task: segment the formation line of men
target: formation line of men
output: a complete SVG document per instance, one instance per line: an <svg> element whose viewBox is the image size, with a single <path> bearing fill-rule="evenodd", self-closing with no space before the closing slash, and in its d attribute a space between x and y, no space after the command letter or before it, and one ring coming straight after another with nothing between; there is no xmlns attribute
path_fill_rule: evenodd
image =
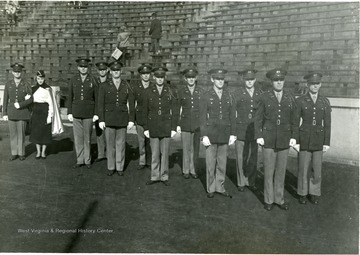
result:
<svg viewBox="0 0 360 255"><path fill-rule="evenodd" d="M292 147L299 152L298 179L298 188L299 202L304 205L308 199L314 204L318 204L321 193L321 174L323 153L329 149L331 128L331 107L328 99L319 94L322 74L315 72L310 72L304 76L309 89L308 93L297 98L283 88L287 71L280 68L272 69L265 74L271 80L272 86L268 91L261 91L256 85L256 70L249 68L241 72L244 82L232 93L224 84L227 71L223 69L213 69L209 71L211 82L209 89L205 90L197 85L198 70L192 66L182 71L185 84L176 90L167 85L165 81L167 69L163 67L154 68L149 64L142 64L138 69L140 80L130 84L121 78L122 63L116 62L109 63L103 62L96 63L99 76L94 78L89 72L89 58L77 58L78 72L70 81L68 103L68 119L73 123L76 163L73 168L85 166L91 168L90 140L94 121L96 128L98 155L96 162L107 158L108 176L124 176L126 130L136 126L140 155L138 169L151 168L151 175L147 185L159 183L169 186L169 153L170 139L180 132L183 150L182 172L185 179L197 178L199 152L200 142L205 146L207 197L212 199L216 193L226 197L232 197L225 189L227 154L229 145L235 144L237 181L238 190L243 193L246 187L253 191L257 189L255 185L256 179L258 146L261 146L264 158L264 208L270 212L276 204L280 209L289 210L289 205L284 199L284 184L289 148ZM14 78L6 84L4 103L4 119L9 121L12 155L20 155L24 160L24 126L29 114L28 103L31 92L21 78L19 64L12 65Z"/></svg>

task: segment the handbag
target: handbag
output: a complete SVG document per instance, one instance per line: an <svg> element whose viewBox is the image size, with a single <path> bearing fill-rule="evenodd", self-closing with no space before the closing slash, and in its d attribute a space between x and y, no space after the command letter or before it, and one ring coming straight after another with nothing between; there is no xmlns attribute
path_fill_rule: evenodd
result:
<svg viewBox="0 0 360 255"><path fill-rule="evenodd" d="M112 57L117 60L120 58L123 53L119 48L116 48L112 54L111 57Z"/></svg>

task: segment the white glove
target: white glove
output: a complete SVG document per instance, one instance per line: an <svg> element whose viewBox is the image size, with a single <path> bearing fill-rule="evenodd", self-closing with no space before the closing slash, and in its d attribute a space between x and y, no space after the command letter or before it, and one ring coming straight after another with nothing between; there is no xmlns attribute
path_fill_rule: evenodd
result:
<svg viewBox="0 0 360 255"><path fill-rule="evenodd" d="M177 133L181 133L181 127L179 126L177 126L177 130L176 128Z"/></svg>
<svg viewBox="0 0 360 255"><path fill-rule="evenodd" d="M228 144L230 145L234 144L237 139L237 137L233 135L230 135L229 142Z"/></svg>
<svg viewBox="0 0 360 255"><path fill-rule="evenodd" d="M94 115L93 118L93 122L97 121L98 119L99 121L99 117L96 115Z"/></svg>
<svg viewBox="0 0 360 255"><path fill-rule="evenodd" d="M100 122L99 125L100 129L104 130L106 126L105 127L105 122Z"/></svg>
<svg viewBox="0 0 360 255"><path fill-rule="evenodd" d="M145 137L150 138L149 131L150 130L148 130L144 131L144 133Z"/></svg>
<svg viewBox="0 0 360 255"><path fill-rule="evenodd" d="M127 130L128 129L130 129L134 127L134 122L130 122L132 121L128 122Z"/></svg>
<svg viewBox="0 0 360 255"><path fill-rule="evenodd" d="M6 115L4 115L3 118L4 121L8 121L8 116Z"/></svg>
<svg viewBox="0 0 360 255"><path fill-rule="evenodd" d="M172 130L171 133L171 138L173 138L177 133L177 132Z"/></svg>
<svg viewBox="0 0 360 255"><path fill-rule="evenodd" d="M17 102L15 103L14 104L15 108L18 109L20 108L20 106L18 102Z"/></svg>
<svg viewBox="0 0 360 255"><path fill-rule="evenodd" d="M73 115L72 114L68 114L68 119L71 123L73 120Z"/></svg>
<svg viewBox="0 0 360 255"><path fill-rule="evenodd" d="M295 151L300 152L300 144L296 144L292 146Z"/></svg>
<svg viewBox="0 0 360 255"><path fill-rule="evenodd" d="M210 146L211 144L211 143L208 137L206 136L205 135L202 139L202 142L204 146Z"/></svg>
<svg viewBox="0 0 360 255"><path fill-rule="evenodd" d="M295 145L296 145L296 139L291 138L289 143L289 147L290 145L291 147Z"/></svg>
<svg viewBox="0 0 360 255"><path fill-rule="evenodd" d="M264 146L264 139L262 138L258 138L256 141L258 145Z"/></svg>
<svg viewBox="0 0 360 255"><path fill-rule="evenodd" d="M31 95L27 94L25 97L25 100L27 100L31 98Z"/></svg>
<svg viewBox="0 0 360 255"><path fill-rule="evenodd" d="M52 120L51 116L48 116L47 119L47 124L49 124L53 121Z"/></svg>
<svg viewBox="0 0 360 255"><path fill-rule="evenodd" d="M328 149L330 149L330 146L326 145L323 145L323 152L327 152Z"/></svg>

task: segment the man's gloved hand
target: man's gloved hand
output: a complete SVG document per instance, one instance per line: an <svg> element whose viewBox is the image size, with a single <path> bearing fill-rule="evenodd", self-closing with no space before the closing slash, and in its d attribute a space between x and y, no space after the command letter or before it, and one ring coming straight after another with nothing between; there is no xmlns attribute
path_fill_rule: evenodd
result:
<svg viewBox="0 0 360 255"><path fill-rule="evenodd" d="M134 122L130 122L132 121L128 122L127 130L128 128L129 130L134 127Z"/></svg>
<svg viewBox="0 0 360 255"><path fill-rule="evenodd" d="M258 145L264 146L264 139L262 138L258 138L256 141Z"/></svg>
<svg viewBox="0 0 360 255"><path fill-rule="evenodd" d="M323 152L327 152L328 149L330 149L330 146L326 145L323 145Z"/></svg>
<svg viewBox="0 0 360 255"><path fill-rule="evenodd" d="M68 120L71 122L73 122L73 115L72 114L68 114Z"/></svg>
<svg viewBox="0 0 360 255"><path fill-rule="evenodd" d="M172 130L171 131L171 138L172 138L178 133L176 131Z"/></svg>
<svg viewBox="0 0 360 255"><path fill-rule="evenodd" d="M14 107L17 109L21 108L20 107L19 103L17 101L15 104L14 102Z"/></svg>
<svg viewBox="0 0 360 255"><path fill-rule="evenodd" d="M31 98L31 95L27 94L25 97L25 100L27 100Z"/></svg>
<svg viewBox="0 0 360 255"><path fill-rule="evenodd" d="M100 122L99 125L100 129L104 130L106 126L105 123L106 122Z"/></svg>
<svg viewBox="0 0 360 255"><path fill-rule="evenodd" d="M51 116L48 116L47 119L47 124L49 124L53 121L52 120Z"/></svg>
<svg viewBox="0 0 360 255"><path fill-rule="evenodd" d="M145 137L150 138L149 131L150 130L145 130L144 133Z"/></svg>
<svg viewBox="0 0 360 255"><path fill-rule="evenodd" d="M295 151L300 152L300 144L295 144L295 145L291 147L293 147Z"/></svg>
<svg viewBox="0 0 360 255"><path fill-rule="evenodd" d="M202 144L205 146L210 146L211 144L210 140L209 140L208 136L204 136L202 139Z"/></svg>
<svg viewBox="0 0 360 255"><path fill-rule="evenodd" d="M296 139L291 138L289 143L289 147L290 145L291 147L295 145L296 143Z"/></svg>
<svg viewBox="0 0 360 255"><path fill-rule="evenodd" d="M229 142L228 144L230 145L234 144L237 139L237 137L233 135L230 135Z"/></svg>
<svg viewBox="0 0 360 255"><path fill-rule="evenodd" d="M93 118L93 122L97 121L98 119L99 121L99 117L96 115L94 115Z"/></svg>
<svg viewBox="0 0 360 255"><path fill-rule="evenodd" d="M6 115L4 115L3 118L4 121L8 121L8 116Z"/></svg>
<svg viewBox="0 0 360 255"><path fill-rule="evenodd" d="M177 126L177 130L176 128L177 133L181 133L181 127L179 126Z"/></svg>

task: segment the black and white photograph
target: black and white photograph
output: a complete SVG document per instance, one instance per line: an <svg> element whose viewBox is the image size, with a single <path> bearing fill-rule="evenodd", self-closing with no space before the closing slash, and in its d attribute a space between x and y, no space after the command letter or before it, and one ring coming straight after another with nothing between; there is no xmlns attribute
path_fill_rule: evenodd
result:
<svg viewBox="0 0 360 255"><path fill-rule="evenodd" d="M359 91L359 29L360 1L190 1L132 1L0 0L0 253L130 253L239 254L359 254Z"/></svg>

